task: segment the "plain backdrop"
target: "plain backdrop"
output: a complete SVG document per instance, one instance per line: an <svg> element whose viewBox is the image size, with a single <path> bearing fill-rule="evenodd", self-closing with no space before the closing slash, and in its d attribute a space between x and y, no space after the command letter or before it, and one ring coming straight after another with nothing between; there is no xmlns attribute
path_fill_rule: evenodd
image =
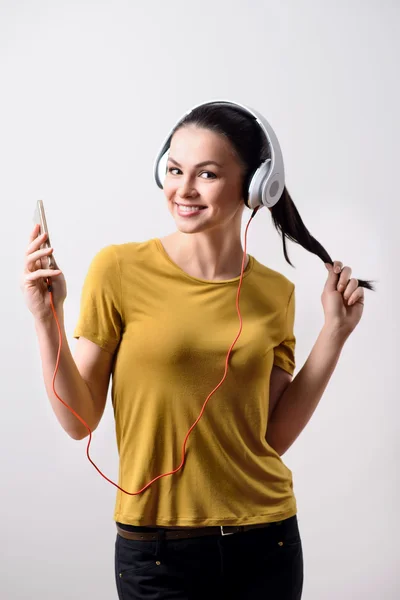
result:
<svg viewBox="0 0 400 600"><path fill-rule="evenodd" d="M43 198L56 259L67 279L66 328L71 348L83 281L92 258L103 246L165 235L175 228L162 193L153 180L153 161L167 133L184 112L201 101L226 99L248 104L264 114L277 133L284 154L287 186L308 228L334 258L353 268L353 276L376 281L377 293L366 291L364 316L345 346L338 365L313 419L283 459L293 471L305 560L304 600L394 600L399 598L399 398L397 376L399 353L399 237L399 108L400 9L397 0L343 1L172 1L0 0L0 198L2 211L1 334L0 505L0 597L5 600L110 600L117 597L113 565L116 530L112 518L116 489L101 477L86 458L87 440L72 441L56 421L45 392L33 319L24 302L19 285L36 201ZM296 284L297 373L307 358L323 324L321 294L328 273L321 261L298 246L288 244L295 269L285 262L278 233L273 229L269 211L263 209L249 227L248 251L260 261L284 274ZM110 398L103 418L92 439L91 458L115 482L119 468ZM243 225L251 214L246 210Z"/></svg>

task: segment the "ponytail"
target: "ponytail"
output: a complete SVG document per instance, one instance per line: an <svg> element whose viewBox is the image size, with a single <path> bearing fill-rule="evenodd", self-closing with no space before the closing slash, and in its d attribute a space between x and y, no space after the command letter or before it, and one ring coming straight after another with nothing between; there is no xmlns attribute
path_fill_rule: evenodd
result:
<svg viewBox="0 0 400 600"><path fill-rule="evenodd" d="M286 238L300 245L310 252L316 255L325 263L329 263L333 266L333 261L325 249L310 233L304 224L296 207L288 192L287 188L285 187L280 200L273 206L271 210L273 222L275 227L282 238L284 255L287 262L293 266L288 256L286 244ZM371 281L358 280L358 286L374 291L374 287Z"/></svg>

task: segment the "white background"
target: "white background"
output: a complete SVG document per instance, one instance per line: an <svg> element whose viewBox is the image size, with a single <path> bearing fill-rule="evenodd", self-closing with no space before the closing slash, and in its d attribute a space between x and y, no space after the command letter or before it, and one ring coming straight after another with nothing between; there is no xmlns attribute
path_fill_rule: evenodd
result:
<svg viewBox="0 0 400 600"><path fill-rule="evenodd" d="M117 598L113 561L116 530L112 518L116 490L96 472L86 457L87 439L77 443L66 435L53 414L43 386L39 351L32 317L24 303L19 284L36 201L44 199L55 256L67 279L66 328L72 350L82 284L91 259L105 245L165 235L175 229L162 193L153 182L153 162L162 141L179 117L194 104L212 99L228 99L250 105L264 114L276 131L284 153L287 186L309 230L326 248L333 258L351 266L355 277L376 280L377 293L366 292L364 317L346 344L332 379L311 422L283 459L293 472L305 558L304 600L394 600L400 597L398 573L399 397L397 380L399 325L397 306L399 301L399 108L400 6L395 0L345 1L200 1L41 1L1 0L0 5L0 188L3 253L0 304L4 322L0 341L2 385L0 495L0 596L6 600L72 600ZM320 297L327 273L321 260L295 245L288 244L295 270L284 261L280 238L272 226L269 210L262 210L250 226L248 251L265 264L282 272L297 285L297 371L304 363L324 322ZM110 401L92 442L91 458L115 482L119 469Z"/></svg>

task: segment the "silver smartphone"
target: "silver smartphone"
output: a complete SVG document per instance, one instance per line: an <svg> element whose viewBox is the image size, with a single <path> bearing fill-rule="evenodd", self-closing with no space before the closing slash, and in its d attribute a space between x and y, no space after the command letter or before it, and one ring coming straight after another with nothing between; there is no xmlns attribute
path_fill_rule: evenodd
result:
<svg viewBox="0 0 400 600"><path fill-rule="evenodd" d="M40 225L40 229L39 236L43 233L47 233L47 238L43 244L41 245L41 249L51 246L50 238L48 229L47 224L43 201L38 199L37 203L36 208L34 215L34 222ZM44 261L44 268L56 269L55 261L52 254L48 256L41 259ZM45 263L47 258L47 264Z"/></svg>

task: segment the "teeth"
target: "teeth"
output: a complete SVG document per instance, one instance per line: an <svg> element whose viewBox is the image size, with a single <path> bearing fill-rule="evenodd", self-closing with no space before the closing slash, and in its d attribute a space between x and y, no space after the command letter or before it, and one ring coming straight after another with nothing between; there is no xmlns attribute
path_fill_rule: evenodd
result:
<svg viewBox="0 0 400 600"><path fill-rule="evenodd" d="M193 212L198 211L204 209L201 207L185 207L187 206L178 205L181 211L188 212Z"/></svg>

